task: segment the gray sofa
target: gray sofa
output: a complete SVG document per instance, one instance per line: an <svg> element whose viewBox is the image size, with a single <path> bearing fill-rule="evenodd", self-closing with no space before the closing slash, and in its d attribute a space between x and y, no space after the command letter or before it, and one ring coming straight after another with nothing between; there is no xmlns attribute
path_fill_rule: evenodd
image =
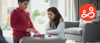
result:
<svg viewBox="0 0 100 43"><path fill-rule="evenodd" d="M83 27L77 27L79 26L79 22L65 22L65 31L64 29L65 35L65 39L67 39L81 42L86 43L86 42L90 42L99 41L100 39L100 22L96 22L88 23L84 24Z"/></svg>

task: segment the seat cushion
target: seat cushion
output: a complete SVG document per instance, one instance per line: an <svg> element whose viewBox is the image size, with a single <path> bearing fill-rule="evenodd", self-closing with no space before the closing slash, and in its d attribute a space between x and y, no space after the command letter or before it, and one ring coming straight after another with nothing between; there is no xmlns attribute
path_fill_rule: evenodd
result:
<svg viewBox="0 0 100 43"><path fill-rule="evenodd" d="M82 28L80 27L72 27L68 28L65 28L64 33L67 34L71 34L82 35Z"/></svg>

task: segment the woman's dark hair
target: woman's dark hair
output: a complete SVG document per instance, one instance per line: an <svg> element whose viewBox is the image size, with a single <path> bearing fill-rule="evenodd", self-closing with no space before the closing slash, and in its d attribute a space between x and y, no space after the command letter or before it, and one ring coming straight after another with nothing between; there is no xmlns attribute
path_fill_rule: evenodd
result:
<svg viewBox="0 0 100 43"><path fill-rule="evenodd" d="M22 2L21 3L25 1L31 1L29 0L18 0L18 2Z"/></svg>
<svg viewBox="0 0 100 43"><path fill-rule="evenodd" d="M54 19L53 18L53 22L55 23L56 29L59 23L59 20L62 19L63 19L61 15L57 9L56 7L51 7L49 8L48 8L47 12L51 11L52 12L56 15ZM52 28L51 22L50 25Z"/></svg>

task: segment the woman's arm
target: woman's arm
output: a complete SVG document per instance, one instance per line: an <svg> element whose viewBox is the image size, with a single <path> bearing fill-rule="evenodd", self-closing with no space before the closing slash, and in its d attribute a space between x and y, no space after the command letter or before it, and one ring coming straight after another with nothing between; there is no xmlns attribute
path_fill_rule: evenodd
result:
<svg viewBox="0 0 100 43"><path fill-rule="evenodd" d="M58 29L52 30L48 30L47 29L46 34L60 34L60 32L63 32L65 27L64 22L60 22L57 28Z"/></svg>
<svg viewBox="0 0 100 43"><path fill-rule="evenodd" d="M47 31L50 30L49 24L48 22L45 28L46 30L45 31L45 35L48 35Z"/></svg>
<svg viewBox="0 0 100 43"><path fill-rule="evenodd" d="M50 30L49 23L50 22L48 22L45 28L46 28L45 32L46 31Z"/></svg>

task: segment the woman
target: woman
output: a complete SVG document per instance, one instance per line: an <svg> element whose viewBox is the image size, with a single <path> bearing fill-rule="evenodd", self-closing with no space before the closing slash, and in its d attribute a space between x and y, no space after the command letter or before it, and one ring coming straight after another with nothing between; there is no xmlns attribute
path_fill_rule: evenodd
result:
<svg viewBox="0 0 100 43"><path fill-rule="evenodd" d="M48 14L48 17L50 21L49 22L46 27L46 35L50 34L51 35L55 35L59 36L64 39L64 27L65 29L64 21L61 15L57 9L58 8L52 7L47 10Z"/></svg>

